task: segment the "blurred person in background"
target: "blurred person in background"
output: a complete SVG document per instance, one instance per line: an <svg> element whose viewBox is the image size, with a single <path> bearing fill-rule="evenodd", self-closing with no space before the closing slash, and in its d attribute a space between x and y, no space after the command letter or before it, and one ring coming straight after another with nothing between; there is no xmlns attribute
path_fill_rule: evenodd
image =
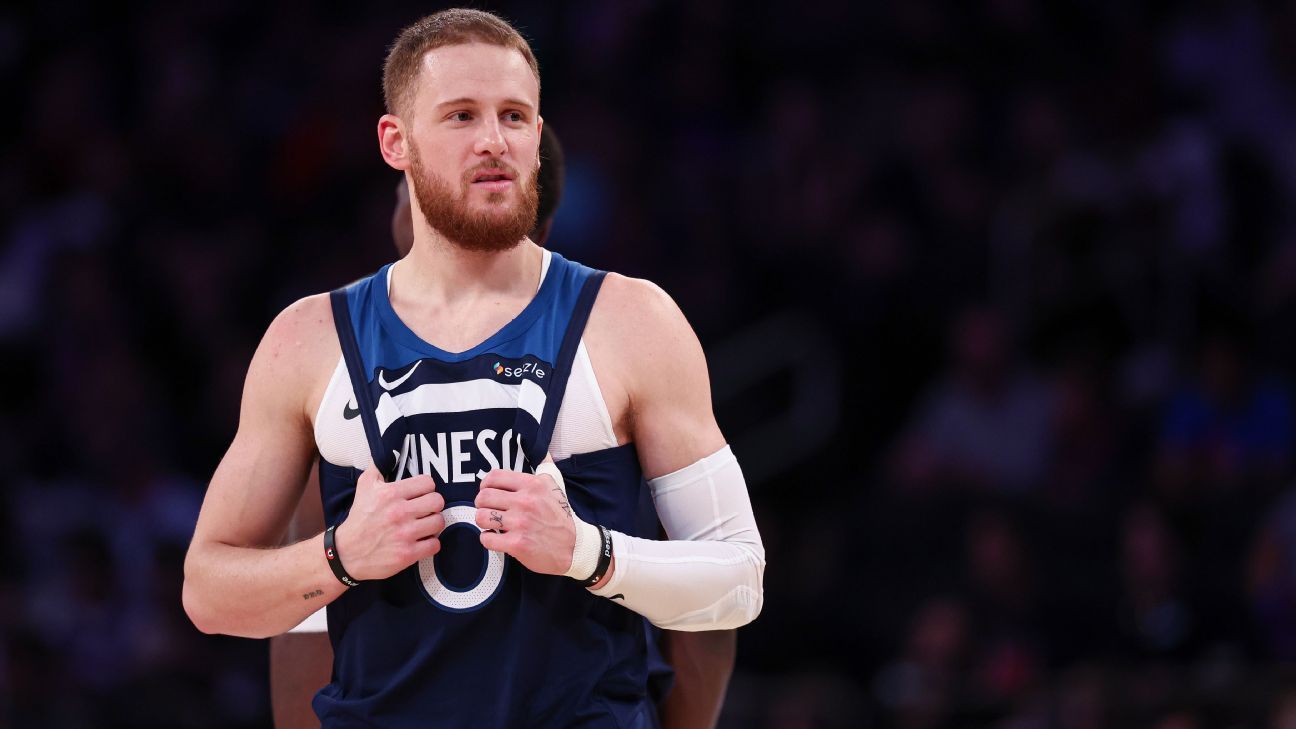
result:
<svg viewBox="0 0 1296 729"><path fill-rule="evenodd" d="M879 672L874 681L874 692L880 704L892 714L896 726L906 729L933 729L946 725L963 709L970 690L967 679L975 638L965 602L953 595L927 598L917 607L897 656Z"/></svg>
<svg viewBox="0 0 1296 729"><path fill-rule="evenodd" d="M1045 659L1037 581L1021 530L1007 512L995 509L986 509L972 515L966 533L965 592L977 647L973 668L975 701L989 712L1005 713L1040 685Z"/></svg>
<svg viewBox="0 0 1296 729"><path fill-rule="evenodd" d="M957 315L949 333L950 367L926 393L900 439L891 471L901 489L918 492L943 491L949 493L1020 494L1036 488L1045 472L1052 446L1050 423L1052 398L1047 387L1020 367L1002 312L989 307L972 305Z"/></svg>
<svg viewBox="0 0 1296 729"><path fill-rule="evenodd" d="M1250 615L1256 626L1263 652L1270 658L1286 662L1296 661L1296 488L1289 487L1267 514L1263 515L1251 546L1247 568L1247 588Z"/></svg>
<svg viewBox="0 0 1296 729"><path fill-rule="evenodd" d="M1116 618L1116 631L1122 650L1131 658L1144 661L1191 658L1199 643L1202 616L1185 580L1180 542L1162 512L1150 504L1138 503L1129 508L1123 521L1121 538L1120 567L1121 590Z"/></svg>
<svg viewBox="0 0 1296 729"><path fill-rule="evenodd" d="M1157 467L1157 486L1163 497L1177 504L1215 501L1241 490L1256 489L1262 494L1283 483L1292 471L1293 419L1291 394L1285 382L1262 371L1255 358L1251 338L1243 321L1227 321L1210 324L1197 355L1197 371L1166 404L1162 420Z"/></svg>
<svg viewBox="0 0 1296 729"><path fill-rule="evenodd" d="M1067 354L1052 377L1054 397L1049 427L1054 445L1043 482L1043 497L1049 505L1061 512L1087 512L1106 505L1104 500L1111 495L1111 483L1119 477L1119 449L1123 438L1128 438L1128 425L1118 416L1103 365L1090 356L1079 354Z"/></svg>

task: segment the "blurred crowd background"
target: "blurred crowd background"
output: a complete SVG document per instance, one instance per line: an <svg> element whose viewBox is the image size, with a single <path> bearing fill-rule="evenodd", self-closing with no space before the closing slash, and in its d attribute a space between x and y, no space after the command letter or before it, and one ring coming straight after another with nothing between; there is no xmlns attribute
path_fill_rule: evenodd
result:
<svg viewBox="0 0 1296 729"><path fill-rule="evenodd" d="M1292 378L1296 348L1296 2L1012 0L585 2L491 4L530 37L544 72L543 114L565 144L569 180L550 246L575 260L658 281L682 305L709 352L719 419L745 467L768 552L765 613L743 631L723 727L1069 728L1296 727L1296 496ZM184 616L179 598L185 550L208 477L235 431L242 378L262 331L285 304L365 275L392 257L389 222L397 179L375 149L382 57L400 28L437 6L293 1L99 4L44 0L0 9L0 70L8 111L0 116L0 348L6 379L0 413L0 725L18 727L268 727L265 642L199 635Z"/></svg>

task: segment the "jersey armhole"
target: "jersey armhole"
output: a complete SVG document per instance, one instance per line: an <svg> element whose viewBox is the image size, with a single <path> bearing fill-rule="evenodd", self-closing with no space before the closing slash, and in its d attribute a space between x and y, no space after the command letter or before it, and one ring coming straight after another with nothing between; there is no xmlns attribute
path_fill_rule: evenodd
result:
<svg viewBox="0 0 1296 729"><path fill-rule="evenodd" d="M582 336L576 355L578 363L576 368L584 370L584 380L594 401L594 407L601 430L607 447L615 447L619 444L608 406L586 345Z"/></svg>
<svg viewBox="0 0 1296 729"><path fill-rule="evenodd" d="M325 417L325 408L333 399L342 393L336 392L345 384L349 384L349 380L346 374L344 357L339 355L337 364L333 370L328 384L315 413L312 431L318 452L322 438L321 428Z"/></svg>

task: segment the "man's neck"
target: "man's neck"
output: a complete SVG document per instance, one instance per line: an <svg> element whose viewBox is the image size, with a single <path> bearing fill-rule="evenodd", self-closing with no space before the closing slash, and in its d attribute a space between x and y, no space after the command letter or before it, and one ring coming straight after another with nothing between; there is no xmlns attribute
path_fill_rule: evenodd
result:
<svg viewBox="0 0 1296 729"><path fill-rule="evenodd" d="M482 299L534 294L539 280L542 258L542 250L528 239L523 239L520 244L506 251L484 252L466 250L442 237L430 233L424 236L417 236L409 254L393 266L391 287L394 293L399 288L403 298L413 299L434 307L453 306Z"/></svg>

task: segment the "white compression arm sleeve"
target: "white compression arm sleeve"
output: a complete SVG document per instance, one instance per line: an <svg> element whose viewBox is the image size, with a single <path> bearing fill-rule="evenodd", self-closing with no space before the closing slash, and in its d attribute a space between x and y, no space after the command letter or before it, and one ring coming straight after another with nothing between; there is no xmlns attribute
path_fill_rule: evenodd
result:
<svg viewBox="0 0 1296 729"><path fill-rule="evenodd" d="M594 594L615 599L661 628L685 631L733 629L754 620L763 605L763 578L765 555L742 472L728 445L719 451L676 472L648 481L659 517L670 541L640 539L613 531L615 568L611 579Z"/></svg>

